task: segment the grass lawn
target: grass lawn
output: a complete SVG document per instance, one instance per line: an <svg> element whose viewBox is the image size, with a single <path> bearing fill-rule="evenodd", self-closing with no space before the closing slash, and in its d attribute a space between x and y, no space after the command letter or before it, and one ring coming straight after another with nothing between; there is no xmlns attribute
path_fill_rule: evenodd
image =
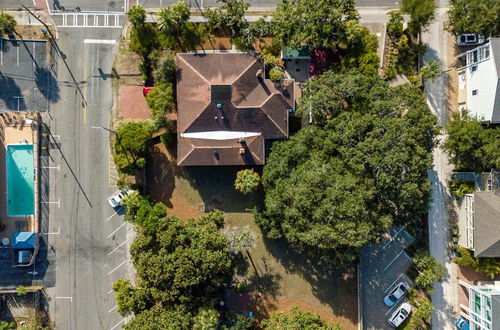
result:
<svg viewBox="0 0 500 330"><path fill-rule="evenodd" d="M225 213L227 226L249 227L257 235L256 246L248 251L239 264L237 279L248 283L251 292L240 294L234 294L229 297L229 307L239 311L253 311L257 318L267 317L272 310L288 310L295 306L318 313L323 318L340 324L346 329L358 329L357 285L355 269L341 272L329 269L320 265L314 260L305 255L294 252L285 242L269 240L264 237L258 226L254 224L252 215L248 210L256 205L261 197L257 194L245 196L236 191L233 186L237 171L241 169L237 167L204 167L180 168L175 165L175 150L167 150L163 144L157 144L152 149L151 155L147 158L147 193L166 204L170 213L184 219L194 217L215 209L222 209Z"/></svg>

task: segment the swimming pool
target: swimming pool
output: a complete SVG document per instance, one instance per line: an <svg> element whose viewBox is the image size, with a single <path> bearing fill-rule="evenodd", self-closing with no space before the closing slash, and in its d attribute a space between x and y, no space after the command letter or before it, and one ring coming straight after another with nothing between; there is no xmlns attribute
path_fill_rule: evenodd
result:
<svg viewBox="0 0 500 330"><path fill-rule="evenodd" d="M7 187L7 215L13 217L30 215L34 215L34 167L33 144L11 144L6 146Z"/></svg>

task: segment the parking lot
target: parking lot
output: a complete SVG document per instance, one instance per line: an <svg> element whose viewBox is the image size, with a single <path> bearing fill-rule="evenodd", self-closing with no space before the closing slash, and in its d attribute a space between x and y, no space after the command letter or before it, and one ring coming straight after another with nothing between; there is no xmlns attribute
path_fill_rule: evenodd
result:
<svg viewBox="0 0 500 330"><path fill-rule="evenodd" d="M359 279L361 300L360 303L363 329L391 329L387 320L398 307L405 298L402 299L390 308L385 305L383 301L388 292L401 282L406 282L410 288L415 284L404 274L412 263L410 256L403 250L411 244L416 239L403 228L399 227L390 229L386 240L379 244L365 247L362 251L360 259L360 274Z"/></svg>
<svg viewBox="0 0 500 330"><path fill-rule="evenodd" d="M0 84L2 87L0 90L0 111L4 110L15 111L47 111L50 103L58 100L59 96L57 82L54 73L47 64L47 45L46 41L40 40L25 40L24 42L17 39L10 39L0 38Z"/></svg>

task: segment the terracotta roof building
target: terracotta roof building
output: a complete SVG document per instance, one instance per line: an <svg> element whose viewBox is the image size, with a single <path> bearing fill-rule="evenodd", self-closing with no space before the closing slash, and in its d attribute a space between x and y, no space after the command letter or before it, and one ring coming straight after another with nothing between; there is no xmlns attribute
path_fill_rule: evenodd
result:
<svg viewBox="0 0 500 330"><path fill-rule="evenodd" d="M284 139L288 137L288 110L294 108L293 79L276 82L264 78L264 64L259 54L253 53L183 53L176 56L177 79L178 139L178 166L248 165L263 165L265 161L264 143L265 139Z"/></svg>

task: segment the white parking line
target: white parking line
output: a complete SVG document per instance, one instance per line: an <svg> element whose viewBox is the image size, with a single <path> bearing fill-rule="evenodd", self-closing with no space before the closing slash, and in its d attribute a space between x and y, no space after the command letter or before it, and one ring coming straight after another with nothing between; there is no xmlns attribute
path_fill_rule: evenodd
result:
<svg viewBox="0 0 500 330"><path fill-rule="evenodd" d="M118 306L116 304L113 308L108 311L108 313L110 313L115 310Z"/></svg>
<svg viewBox="0 0 500 330"><path fill-rule="evenodd" d="M386 289L384 293L387 293L394 285L404 274L403 272L390 286Z"/></svg>
<svg viewBox="0 0 500 330"><path fill-rule="evenodd" d="M112 40L96 39L84 39L84 43L101 44L115 44L116 42L116 40Z"/></svg>
<svg viewBox="0 0 500 330"><path fill-rule="evenodd" d="M116 324L116 325L109 329L112 330L114 329L126 320L124 317L123 319Z"/></svg>
<svg viewBox="0 0 500 330"><path fill-rule="evenodd" d="M398 303L404 300L402 299L396 303L385 313L386 316L397 306L400 304Z"/></svg>
<svg viewBox="0 0 500 330"><path fill-rule="evenodd" d="M56 295L55 299L69 299L72 303L72 297L57 296Z"/></svg>
<svg viewBox="0 0 500 330"><path fill-rule="evenodd" d="M115 252L117 250L122 246L128 242L128 240L125 241L118 246L109 253L108 252L108 256Z"/></svg>
<svg viewBox="0 0 500 330"><path fill-rule="evenodd" d="M120 206L120 208L116 210L113 214L106 219L106 221L108 221L113 217L119 213L116 213L122 209Z"/></svg>
<svg viewBox="0 0 500 330"><path fill-rule="evenodd" d="M385 244L383 248L385 249L390 243L392 243L402 230L406 228L404 226L393 236L391 236L391 239Z"/></svg>
<svg viewBox="0 0 500 330"><path fill-rule="evenodd" d="M402 251L384 268L384 271L391 266L400 255L404 253L404 251Z"/></svg>
<svg viewBox="0 0 500 330"><path fill-rule="evenodd" d="M110 234L106 237L109 238L113 235L121 228L127 224L126 222L122 222L124 223L121 225L115 230Z"/></svg>
<svg viewBox="0 0 500 330"><path fill-rule="evenodd" d="M127 262L127 260L125 260L107 274L108 276L115 271L121 266Z"/></svg>

